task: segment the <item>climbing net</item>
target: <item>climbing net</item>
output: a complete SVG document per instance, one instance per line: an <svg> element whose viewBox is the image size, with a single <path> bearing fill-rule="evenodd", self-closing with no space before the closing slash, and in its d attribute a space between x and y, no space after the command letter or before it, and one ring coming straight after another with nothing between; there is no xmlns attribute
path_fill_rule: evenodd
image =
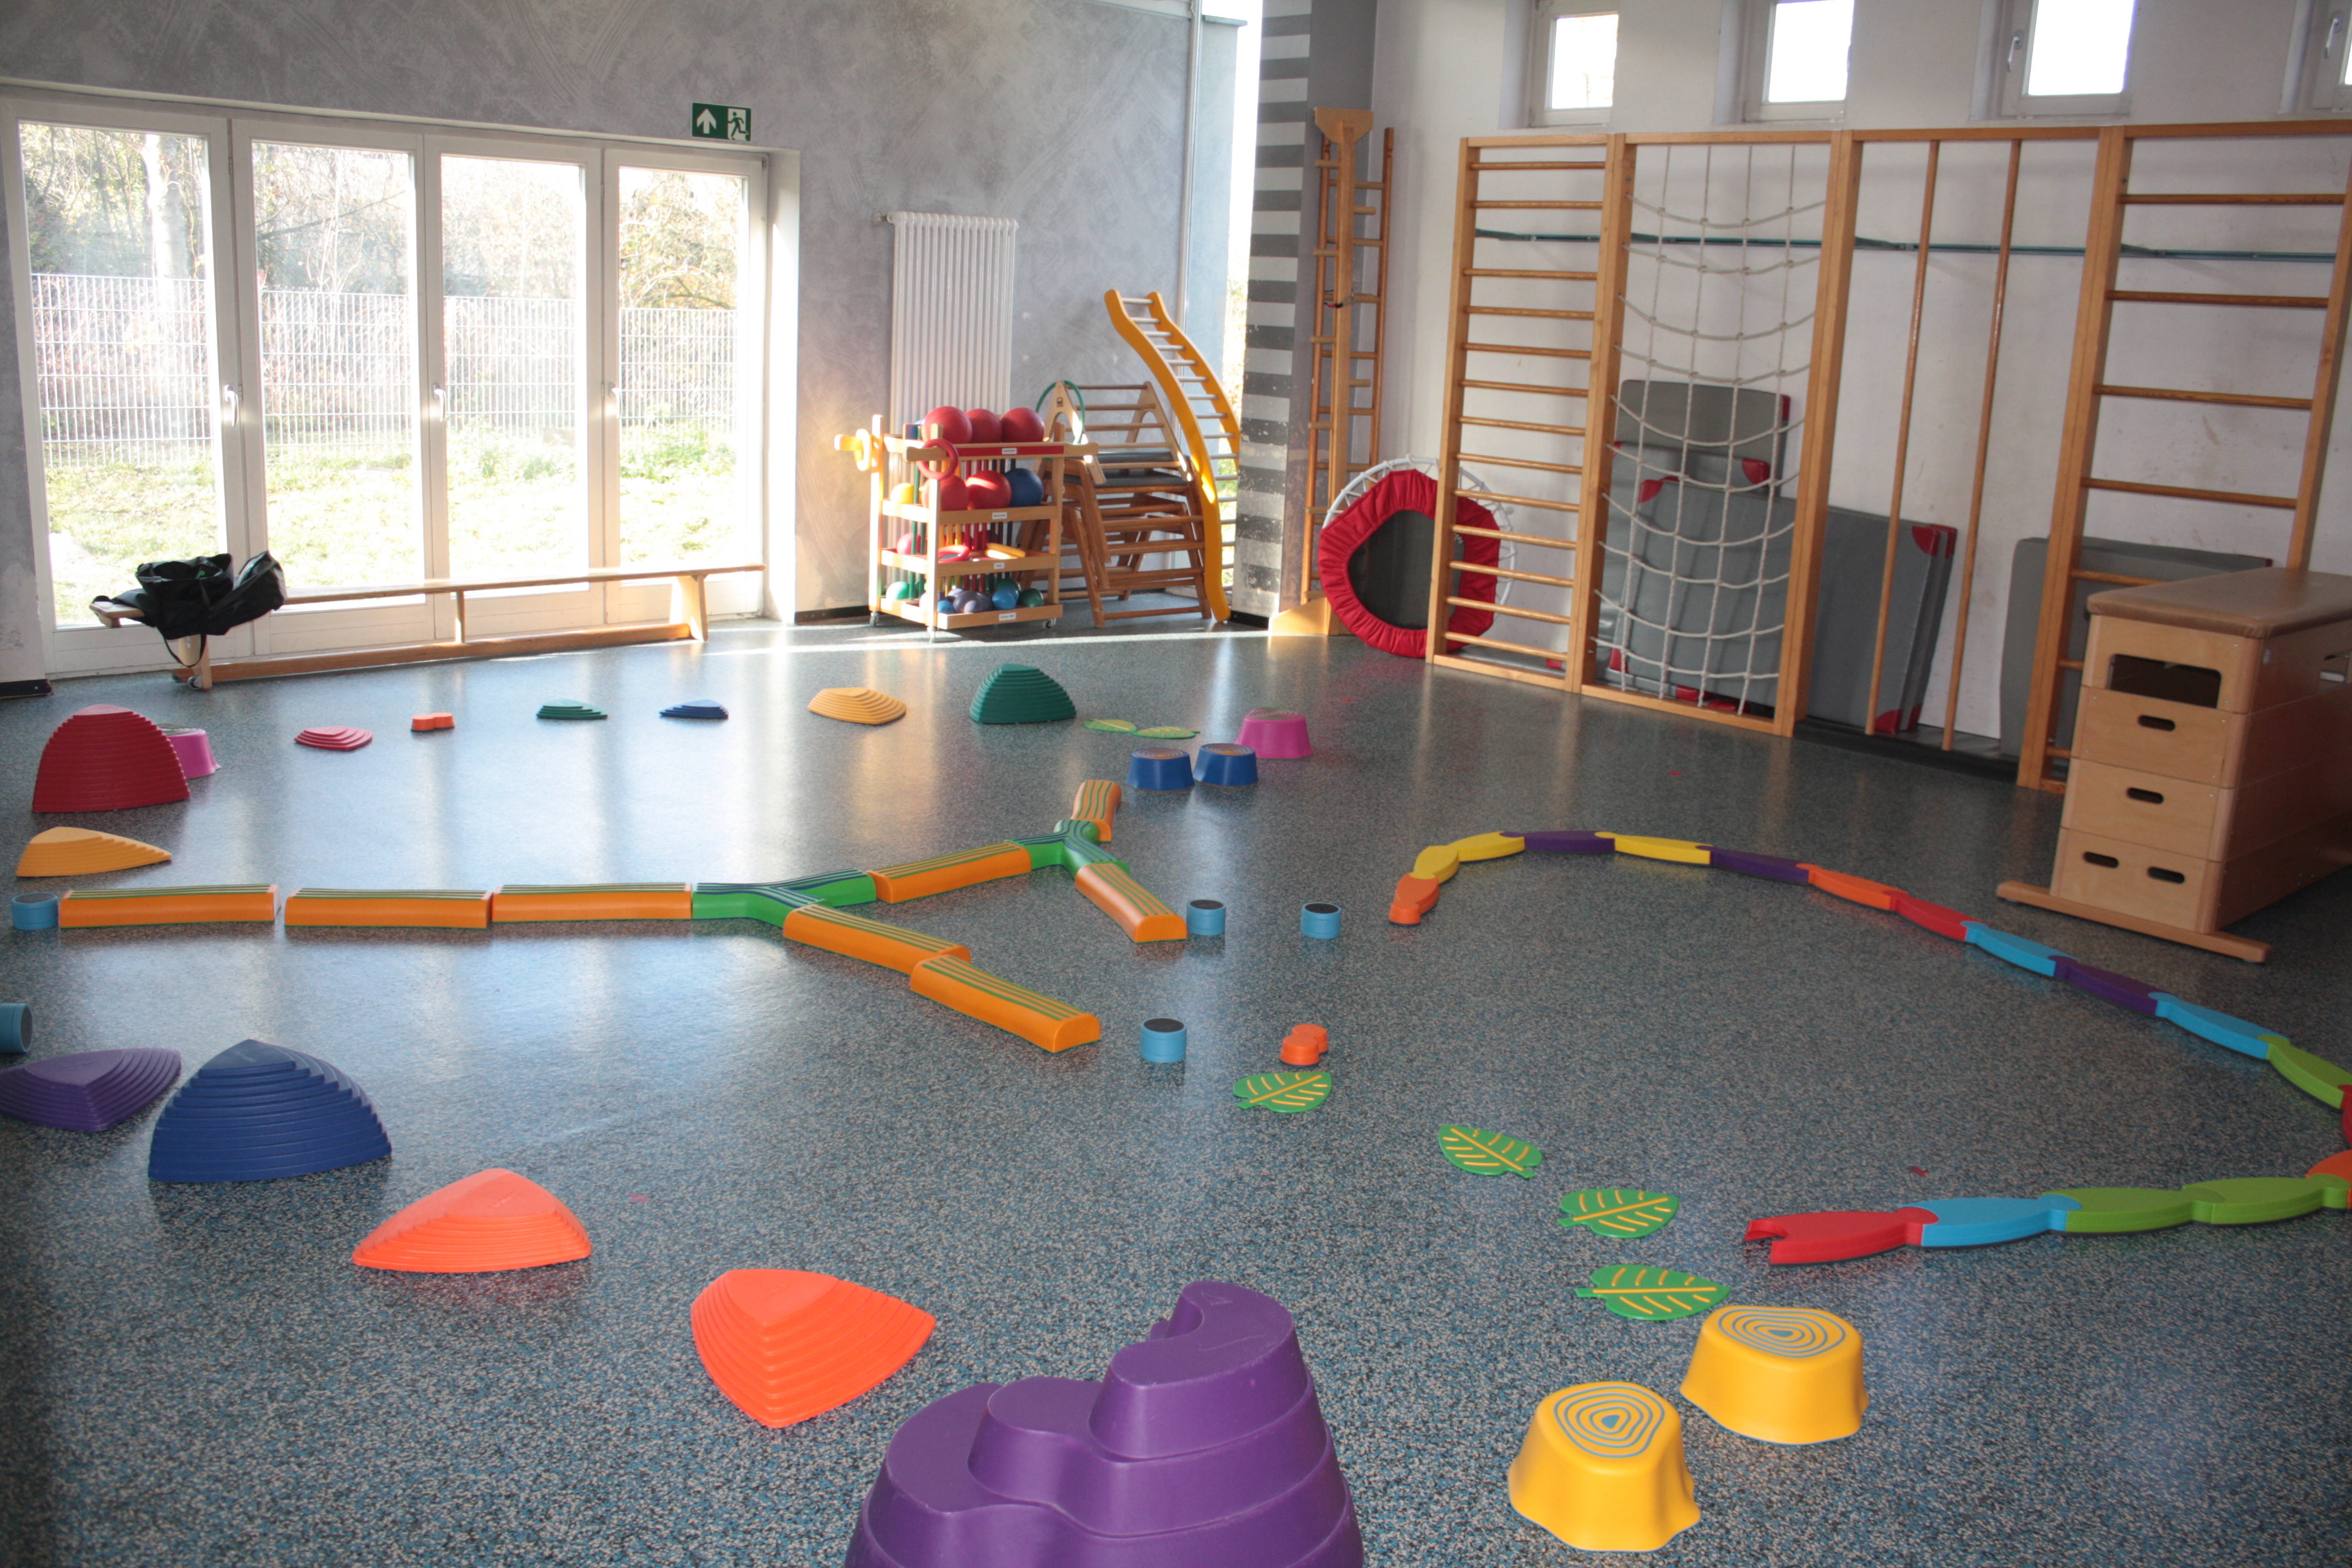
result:
<svg viewBox="0 0 2352 1568"><path fill-rule="evenodd" d="M1619 383L1612 400L1616 453L1602 537L1601 612L1594 630L1607 679L1635 690L1737 710L1776 704L1795 508L1787 465L1807 376L1826 184L1825 149L1811 144L1679 147L1644 147L1635 171Z"/></svg>

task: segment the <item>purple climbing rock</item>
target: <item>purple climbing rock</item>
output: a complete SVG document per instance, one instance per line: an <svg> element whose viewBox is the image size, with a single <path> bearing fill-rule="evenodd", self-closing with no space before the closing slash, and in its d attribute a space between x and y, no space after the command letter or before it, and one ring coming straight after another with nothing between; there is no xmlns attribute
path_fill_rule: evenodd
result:
<svg viewBox="0 0 2352 1568"><path fill-rule="evenodd" d="M1232 1284L1206 1280L1185 1287L1172 1313L1116 1355L1100 1383L1046 1377L974 1386L925 1406L895 1434L848 1552L845 1568L1150 1568L1195 1563L1227 1568L1360 1568L1364 1553L1351 1500L1286 1309L1269 1298Z"/></svg>
<svg viewBox="0 0 2352 1568"><path fill-rule="evenodd" d="M81 1131L102 1131L122 1122L147 1107L178 1081L182 1062L176 1051L162 1048L124 1048L79 1053L26 1063L0 1071L0 1114L45 1126Z"/></svg>
<svg viewBox="0 0 2352 1568"><path fill-rule="evenodd" d="M1801 863L1782 858L1731 849L1715 846L1705 846L1709 851L1711 867L1755 877L1799 884L1806 884L1810 879Z"/></svg>

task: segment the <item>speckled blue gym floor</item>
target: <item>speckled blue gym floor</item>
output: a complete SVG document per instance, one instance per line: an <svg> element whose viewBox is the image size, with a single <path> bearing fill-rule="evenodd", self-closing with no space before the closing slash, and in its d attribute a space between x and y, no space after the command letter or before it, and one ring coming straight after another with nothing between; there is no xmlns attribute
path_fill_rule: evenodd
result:
<svg viewBox="0 0 2352 1568"><path fill-rule="evenodd" d="M1117 847L1170 901L1212 897L1231 909L1227 935L1136 947L1054 869L881 911L1103 1019L1104 1037L1059 1057L915 996L898 975L787 942L752 921L505 927L490 932L288 931L268 926L14 933L0 946L0 995L31 1002L38 1056L120 1046L178 1048L192 1070L252 1036L320 1056L346 1069L377 1105L394 1145L388 1161L294 1180L217 1186L150 1184L152 1110L95 1137L0 1121L0 1559L11 1564L835 1564L898 1425L925 1403L978 1381L1094 1375L1198 1277L1248 1284L1295 1312L1369 1542L1384 1568L1569 1563L1581 1556L1520 1518L1503 1472L1548 1392L1623 1378L1675 1397L1697 1321L1622 1321L1571 1292L1596 1264L1671 1265L1727 1283L1734 1301L1827 1309L1863 1335L1872 1405L1860 1435L1782 1448L1740 1437L1683 1405L1701 1519L1658 1559L1704 1564L2261 1564L2352 1562L2352 1220L1900 1251L1853 1263L1774 1268L1747 1220L1960 1196L2296 1173L2342 1146L2334 1115L2263 1066L1885 916L1804 889L1696 868L1528 855L1466 868L1417 928L1384 919L1393 883L1423 845L1495 827L1590 826L1696 838L1811 860L1907 889L2347 1059L2352 876L2324 883L2243 923L2276 960L2252 966L1998 901L2006 878L2046 880L2060 803L1997 783L1531 689L1387 657L1349 642L1171 631L934 648L874 631L723 627L708 644L235 684L206 696L157 674L61 684L57 697L0 705L0 816L19 843L58 820L100 826L167 847L171 867L88 880L490 888L504 882L761 879L884 864L1050 829L1086 777L1122 778L1131 740L1074 724L982 727L964 712L982 679L1008 658L1046 669L1082 715L1194 726L1218 740L1256 705L1308 716L1317 754L1266 763L1255 788L1129 794ZM769 1431L741 1415L704 1374L688 1309L718 1273L740 1266L835 1273L937 1316L920 1354L869 1394L806 1424ZM551 1187L586 1223L592 1259L512 1275L431 1277L356 1268L350 1249L377 1221L446 1183L494 1164ZM183 805L94 817L37 818L26 809L42 739L75 707L114 701L207 731L223 766ZM1286 1028L1318 1020L1335 1044L1327 1104L1309 1115L1241 1108L1234 1078L1276 1067ZM1680 1216L1634 1242L1563 1230L1561 1192L1642 1184L1684 1195ZM1455 1121L1519 1135L1546 1151L1538 1180L1465 1175L1440 1157L1436 1131ZM823 686L876 685L910 704L901 722L847 726L805 710ZM1189 1026L1181 1067L1141 1062L1139 1022L1167 1014ZM362 725L374 744L350 754L292 743L305 725ZM1346 910L1335 942L1298 934L1298 905L1328 899ZM605 723L539 722L538 705L567 696L609 710ZM722 724L665 721L663 706L711 697ZM456 715L454 731L412 735L413 713Z"/></svg>

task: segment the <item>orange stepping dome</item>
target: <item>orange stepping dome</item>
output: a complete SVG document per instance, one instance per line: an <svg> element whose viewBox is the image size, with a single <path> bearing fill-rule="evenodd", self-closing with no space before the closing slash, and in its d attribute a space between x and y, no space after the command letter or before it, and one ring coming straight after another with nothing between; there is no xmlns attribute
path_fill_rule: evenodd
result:
<svg viewBox="0 0 2352 1568"><path fill-rule="evenodd" d="M752 1419L771 1427L789 1426L837 1407L880 1384L914 1357L936 1327L933 1316L884 1293L819 1273L784 1269L730 1269L704 1289L690 1309L694 1341L706 1370L721 1392Z"/></svg>
<svg viewBox="0 0 2352 1568"><path fill-rule="evenodd" d="M170 861L170 853L153 846L121 836L85 828L59 826L38 833L28 843L15 870L19 878L68 876L110 871Z"/></svg>
<svg viewBox="0 0 2352 1568"><path fill-rule="evenodd" d="M37 773L32 809L41 813L91 812L131 808L187 800L190 793L179 756L162 730L144 717L116 705L92 705L78 710L53 732L45 746Z"/></svg>
<svg viewBox="0 0 2352 1568"><path fill-rule="evenodd" d="M352 1253L353 1262L363 1267L399 1271L438 1273L480 1273L526 1268L586 1258L593 1249L583 1225L564 1205L541 1185L511 1171L494 1167L460 1180L407 1205L372 1232Z"/></svg>
<svg viewBox="0 0 2352 1568"><path fill-rule="evenodd" d="M1185 940L1188 934L1183 917L1145 889L1126 870L1114 862L1105 861L1082 867L1076 875L1076 889L1112 918L1134 942Z"/></svg>
<svg viewBox="0 0 2352 1568"><path fill-rule="evenodd" d="M812 712L835 720L870 725L885 724L902 717L908 712L908 704L877 689L866 688L841 688L821 689L807 705Z"/></svg>
<svg viewBox="0 0 2352 1568"><path fill-rule="evenodd" d="M974 967L966 957L942 955L919 962L910 972L910 986L916 993L950 1008L1017 1035L1050 1053L1100 1039L1101 1026L1098 1017Z"/></svg>
<svg viewBox="0 0 2352 1568"><path fill-rule="evenodd" d="M1027 849L1017 844L1003 842L910 863L875 868L868 872L881 901L896 903L1007 878L1024 877L1034 867Z"/></svg>
<svg viewBox="0 0 2352 1568"><path fill-rule="evenodd" d="M823 905L810 905L791 910L781 925L782 933L790 940L910 974L925 960L939 957L970 958L970 950L961 944Z"/></svg>

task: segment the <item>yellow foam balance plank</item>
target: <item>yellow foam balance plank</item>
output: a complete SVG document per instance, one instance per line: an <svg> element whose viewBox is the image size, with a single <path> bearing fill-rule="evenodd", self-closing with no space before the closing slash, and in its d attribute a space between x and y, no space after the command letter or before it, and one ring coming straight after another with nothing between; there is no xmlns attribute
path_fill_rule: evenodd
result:
<svg viewBox="0 0 2352 1568"><path fill-rule="evenodd" d="M80 827L58 826L38 833L29 841L16 867L16 876L26 878L93 874L166 862L173 858L167 850L124 837Z"/></svg>
<svg viewBox="0 0 2352 1568"><path fill-rule="evenodd" d="M692 916L692 893L689 884L556 885L514 885L499 888L492 897L490 920L497 923L636 920L689 920Z"/></svg>
<svg viewBox="0 0 2352 1568"><path fill-rule="evenodd" d="M970 950L960 944L822 905L811 905L793 910L785 918L781 928L783 935L795 942L869 962L901 973L912 973L919 963L935 957L970 958Z"/></svg>
<svg viewBox="0 0 2352 1568"><path fill-rule="evenodd" d="M485 890L300 889L287 898L282 917L287 926L348 927L414 927L485 929L489 925L492 894Z"/></svg>
<svg viewBox="0 0 2352 1568"><path fill-rule="evenodd" d="M906 702L870 688L822 689L807 705L812 712L841 721L873 725L886 724L903 716L908 710Z"/></svg>
<svg viewBox="0 0 2352 1568"><path fill-rule="evenodd" d="M1140 885L1128 871L1112 862L1087 865L1079 869L1075 879L1079 891L1111 917L1136 943L1185 939L1188 934L1184 918Z"/></svg>
<svg viewBox="0 0 2352 1568"><path fill-rule="evenodd" d="M1082 783L1075 799L1070 815L1073 819L1094 821L1099 829L1098 842L1108 843L1113 839L1113 819L1122 801L1121 786L1117 781L1089 780Z"/></svg>
<svg viewBox="0 0 2352 1568"><path fill-rule="evenodd" d="M1450 880L1459 868L1460 858L1454 845L1426 847L1416 858L1412 875L1440 883Z"/></svg>
<svg viewBox="0 0 2352 1568"><path fill-rule="evenodd" d="M1466 863L1502 858L1521 853L1525 848L1525 838L1509 837L1499 832L1486 832L1460 839L1446 847L1454 851L1459 862Z"/></svg>
<svg viewBox="0 0 2352 1568"><path fill-rule="evenodd" d="M1014 876L1024 876L1033 868L1028 850L1016 844L1003 842L961 852L869 871L879 900L886 902L899 902Z"/></svg>
<svg viewBox="0 0 2352 1568"><path fill-rule="evenodd" d="M1612 839L1616 852L1642 858L1705 867L1711 865L1711 856L1707 847L1695 842L1651 837L1603 833L1596 836Z"/></svg>
<svg viewBox="0 0 2352 1568"><path fill-rule="evenodd" d="M269 923L276 920L277 886L258 884L71 890L59 900L59 925L65 929L210 922Z"/></svg>
<svg viewBox="0 0 2352 1568"><path fill-rule="evenodd" d="M950 1008L1012 1032L1051 1053L1100 1039L1101 1025L1096 1016L976 968L961 954L927 959L911 969L910 986L918 994Z"/></svg>

